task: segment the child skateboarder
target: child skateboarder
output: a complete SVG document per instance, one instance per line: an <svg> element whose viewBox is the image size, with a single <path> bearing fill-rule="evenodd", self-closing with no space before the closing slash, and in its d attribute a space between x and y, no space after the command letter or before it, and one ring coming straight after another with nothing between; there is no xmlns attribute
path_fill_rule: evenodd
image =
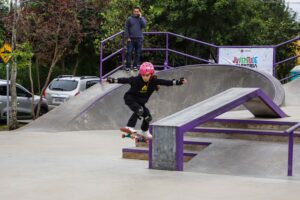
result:
<svg viewBox="0 0 300 200"><path fill-rule="evenodd" d="M180 80L166 80L157 78L154 74L154 66L149 62L144 62L140 67L138 76L127 78L114 78L108 77L107 80L108 83L113 83L130 84L130 89L125 93L124 97L125 103L133 112L127 124L126 128L132 133L136 133L148 139L153 138L149 131L149 123L151 122L152 118L151 114L149 110L145 105L154 91L159 89L159 85L169 86L176 85L181 85L187 83L187 80L181 77ZM136 124L138 119L143 119L141 127L142 132L138 133L135 129Z"/></svg>

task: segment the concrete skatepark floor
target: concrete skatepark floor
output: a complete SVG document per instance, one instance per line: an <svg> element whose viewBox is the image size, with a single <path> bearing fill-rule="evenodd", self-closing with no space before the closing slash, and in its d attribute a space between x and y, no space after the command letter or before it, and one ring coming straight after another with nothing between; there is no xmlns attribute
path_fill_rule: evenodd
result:
<svg viewBox="0 0 300 200"><path fill-rule="evenodd" d="M23 199L21 200L76 199L160 199L240 199L274 199L299 199L300 191L300 181L290 178L274 179L207 174L190 172L173 172L148 169L148 162L121 159L121 148L134 145L131 140L121 139L118 131L79 131L77 132L59 132L55 133L37 132L33 133L27 132L6 132L0 133L0 199L10 200Z"/></svg>

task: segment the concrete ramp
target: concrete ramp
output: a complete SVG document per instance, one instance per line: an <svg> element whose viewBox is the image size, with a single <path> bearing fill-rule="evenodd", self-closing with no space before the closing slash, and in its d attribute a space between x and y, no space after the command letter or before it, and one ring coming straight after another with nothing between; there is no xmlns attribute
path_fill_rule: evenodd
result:
<svg viewBox="0 0 300 200"><path fill-rule="evenodd" d="M286 96L284 105L285 104L287 106L300 106L300 78L298 78L288 83L283 85L285 92Z"/></svg>
<svg viewBox="0 0 300 200"><path fill-rule="evenodd" d="M191 66L180 67L170 70L158 72L158 77L169 79L184 77L188 80L188 84L182 86L162 87L158 92L153 94L147 105L152 112L153 117L153 121L158 120L203 100L207 99L230 88L234 87L261 88L268 97L278 105L282 104L284 100L284 91L279 81L269 74L258 71L252 69L228 65L195 65ZM95 86L52 111L21 129L27 131L57 131L80 130L99 130L118 129L126 124L131 112L124 104L123 96L129 87L128 85L111 85L104 83ZM129 76L132 74L121 74L117 76Z"/></svg>
<svg viewBox="0 0 300 200"><path fill-rule="evenodd" d="M184 167L185 171L215 174L222 174L238 176L251 176L263 178L263 177L270 178L283 178L287 176L287 143L279 143L265 142L241 140L218 139L214 138L201 138L201 141L206 142L212 142L209 146L202 151L188 163ZM300 179L300 145L296 144L294 147L294 162L293 179Z"/></svg>

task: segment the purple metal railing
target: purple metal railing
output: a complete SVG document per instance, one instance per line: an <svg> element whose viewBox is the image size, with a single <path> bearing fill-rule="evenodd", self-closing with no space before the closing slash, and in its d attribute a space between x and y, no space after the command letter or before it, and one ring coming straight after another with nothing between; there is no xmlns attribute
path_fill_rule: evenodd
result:
<svg viewBox="0 0 300 200"><path fill-rule="evenodd" d="M100 81L112 74L121 68L124 67L125 59L125 44L124 31L121 31L104 40L103 39L100 43ZM170 52L190 58L196 60L203 62L209 63L213 63L211 61L195 56L188 54L172 49L170 49L169 42L169 36L172 36L181 38L189 41L192 42L204 45L211 47L216 48L218 53L218 46L213 44L207 43L202 41L187 37L177 34L169 32L145 32L142 34L147 35L165 35L165 48L144 48L141 50L146 51L165 51L165 60L163 64L165 70L169 68L169 54ZM106 42L114 39L121 35L122 37L122 48L121 48L109 55L104 58L103 57L103 48ZM103 74L103 63L116 55L120 54L121 52L122 56L122 64L110 72L104 75Z"/></svg>
<svg viewBox="0 0 300 200"><path fill-rule="evenodd" d="M184 39L190 42L193 42L211 47L216 48L217 52L216 59L217 57L217 63L219 63L219 49L223 47L240 48L266 48L266 47L274 49L273 62L273 76L276 76L276 68L278 65L297 58L300 57L300 55L293 56L286 59L280 61L276 61L276 52L278 48L284 45L291 43L295 41L300 40L300 36L287 41L276 45L258 46L220 46L195 39L169 32L144 32L143 35L165 35L165 48L143 48L142 51L165 51L165 61L163 64L165 70L169 68L169 52L184 56L188 58L208 63L212 63L211 61L179 51L170 48L169 43L169 37L172 36ZM125 60L125 44L124 31L121 31L104 40L100 41L100 80L107 77L124 66ZM106 42L112 40L121 35L122 37L122 47L113 53L104 58L103 57L103 48ZM110 72L103 76L103 63L116 55L122 53L122 64ZM286 80L292 77L288 77L281 80L280 81Z"/></svg>
<svg viewBox="0 0 300 200"><path fill-rule="evenodd" d="M288 176L292 176L293 168L293 154L294 138L294 131L298 128L300 127L300 123L298 123L296 124L285 131L285 134L289 135L288 136Z"/></svg>
<svg viewBox="0 0 300 200"><path fill-rule="evenodd" d="M284 45L289 44L298 40L300 40L300 36L294 38L279 44L275 45L274 45L273 49L274 47L274 60L273 64L274 72L276 72L276 70L275 70L277 66L278 65L286 62L290 60L296 59L296 58L300 57L300 54L295 56L290 57L284 60L276 62L276 52L278 48ZM293 77L289 76L287 77L286 77L280 80L281 82L291 78ZM274 77L276 75L275 73Z"/></svg>

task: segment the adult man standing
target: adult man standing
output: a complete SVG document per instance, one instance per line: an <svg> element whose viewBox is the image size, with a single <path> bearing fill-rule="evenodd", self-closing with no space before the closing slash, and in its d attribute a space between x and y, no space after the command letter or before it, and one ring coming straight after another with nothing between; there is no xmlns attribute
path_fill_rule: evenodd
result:
<svg viewBox="0 0 300 200"><path fill-rule="evenodd" d="M146 27L146 21L144 17L142 16L140 7L134 7L132 11L132 15L128 17L128 18L125 24L125 38L127 41L127 47L126 66L124 70L129 71L131 67L131 63L133 51L135 52L135 58L133 64L133 70L137 70L140 60L142 50L142 46L143 38L142 29Z"/></svg>

